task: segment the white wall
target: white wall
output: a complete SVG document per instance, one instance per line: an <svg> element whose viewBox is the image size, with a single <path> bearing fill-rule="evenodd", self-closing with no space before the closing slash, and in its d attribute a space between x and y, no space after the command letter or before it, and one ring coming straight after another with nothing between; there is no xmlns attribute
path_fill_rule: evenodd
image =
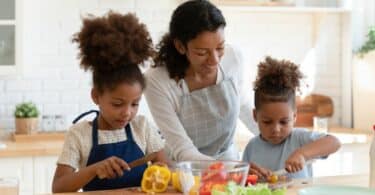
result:
<svg viewBox="0 0 375 195"><path fill-rule="evenodd" d="M30 100L35 102L43 114L63 114L70 120L81 112L94 107L89 96L91 75L82 71L79 67L77 57L77 50L70 40L73 33L78 31L81 23L80 16L89 13L101 15L110 9L124 13L129 11L135 12L148 27L152 35L154 42L158 41L161 35L166 31L172 11L180 1L176 0L163 0L157 1L139 0L36 0L29 1L24 0L21 9L23 14L21 21L23 32L22 40L23 54L22 60L23 64L23 71L16 76L0 77L0 129L14 129L13 112L16 103ZM228 24L226 37L229 42L234 43L242 48L248 66L252 71L249 75L249 79L253 79L255 73L254 69L257 63L266 55L291 59L298 63L302 62L308 52L312 47L316 47L317 61L317 82L315 91L333 97L335 105L335 114L333 118L333 123L341 123L341 97L348 94L342 94L340 80L341 82L341 22L339 15L334 13L325 15L315 41L313 37L314 21L311 13L288 12L250 12L245 9L240 10L223 8ZM140 113L147 112L143 104ZM253 89L249 85L249 90Z"/></svg>

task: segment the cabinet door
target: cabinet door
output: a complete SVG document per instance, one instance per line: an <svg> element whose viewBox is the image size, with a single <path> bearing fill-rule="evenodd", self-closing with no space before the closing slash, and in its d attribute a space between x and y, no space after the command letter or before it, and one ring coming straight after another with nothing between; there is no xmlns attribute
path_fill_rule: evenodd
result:
<svg viewBox="0 0 375 195"><path fill-rule="evenodd" d="M0 75L5 74L15 74L18 72L19 68L21 53L20 55L21 37L21 32L20 27L23 25L20 25L21 21L21 12L16 12L17 7L20 7L21 0L1 0L0 3Z"/></svg>
<svg viewBox="0 0 375 195"><path fill-rule="evenodd" d="M13 25L0 25L0 66L14 66L15 64L15 26Z"/></svg>
<svg viewBox="0 0 375 195"><path fill-rule="evenodd" d="M33 164L32 157L14 157L10 158L0 158L0 177L3 178L11 177L13 178L17 178L19 183L19 190L21 195L28 195L33 194Z"/></svg>
<svg viewBox="0 0 375 195"><path fill-rule="evenodd" d="M38 157L34 157L34 194L42 194L51 193L52 189L51 191L52 182L56 166L57 158L59 157L55 156L42 156Z"/></svg>
<svg viewBox="0 0 375 195"><path fill-rule="evenodd" d="M1 0L0 3L0 20L14 20L15 18L15 0Z"/></svg>

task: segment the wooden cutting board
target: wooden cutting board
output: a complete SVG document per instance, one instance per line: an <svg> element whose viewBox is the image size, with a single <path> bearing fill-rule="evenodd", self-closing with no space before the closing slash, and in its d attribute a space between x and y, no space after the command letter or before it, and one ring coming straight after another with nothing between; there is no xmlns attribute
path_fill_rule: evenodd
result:
<svg viewBox="0 0 375 195"><path fill-rule="evenodd" d="M327 96L319 94L312 94L307 96L303 97L298 96L296 99L297 109L297 120L295 126L300 127L309 127L313 126L313 118L314 116L325 117L330 117L334 114L333 102L331 98Z"/></svg>

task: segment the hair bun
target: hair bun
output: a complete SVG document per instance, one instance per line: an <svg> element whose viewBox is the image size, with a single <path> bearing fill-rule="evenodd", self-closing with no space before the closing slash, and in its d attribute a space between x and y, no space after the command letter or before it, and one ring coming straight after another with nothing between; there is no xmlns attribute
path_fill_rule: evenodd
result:
<svg viewBox="0 0 375 195"><path fill-rule="evenodd" d="M110 11L105 15L101 17L94 17L91 15L83 19L83 25L81 31L75 34L72 41L78 43L80 52L79 53L79 58L81 61L81 65L85 70L89 69L94 70L109 71L125 65L138 65L153 55L154 52L151 38L144 24L140 23L137 17L133 14L126 14L124 15Z"/></svg>
<svg viewBox="0 0 375 195"><path fill-rule="evenodd" d="M278 89L290 89L295 90L299 88L300 84L300 79L304 76L299 70L297 65L289 61L285 60L277 60L267 56L263 62L258 65L258 72L256 80L254 84L254 90L263 89L267 90Z"/></svg>

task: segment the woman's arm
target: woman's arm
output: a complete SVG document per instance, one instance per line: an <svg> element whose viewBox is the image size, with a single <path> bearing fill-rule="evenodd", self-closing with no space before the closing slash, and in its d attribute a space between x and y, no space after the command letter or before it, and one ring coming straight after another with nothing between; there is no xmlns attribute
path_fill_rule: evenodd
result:
<svg viewBox="0 0 375 195"><path fill-rule="evenodd" d="M174 166L170 160L169 160L164 151L165 150L161 150L157 152L157 155L155 159L152 163L160 164L163 165L167 165L168 167L172 167Z"/></svg>
<svg viewBox="0 0 375 195"><path fill-rule="evenodd" d="M173 106L173 98L169 94L173 90L168 88L168 84L167 80L168 76L167 74L153 74L156 72L149 72L146 74L147 82L147 86L145 91L145 95L147 102L148 106L150 110L154 120L159 128L162 134L166 141L166 147L172 150L172 154L173 160L181 161L182 160L208 160L213 159L199 152L186 132L177 115L176 111Z"/></svg>
<svg viewBox="0 0 375 195"><path fill-rule="evenodd" d="M65 192L75 192L79 190L96 176L96 172L94 166L89 166L81 169L81 170L77 172L76 173L72 167L65 165L58 164L55 173L53 180L52 187L52 192L54 193Z"/></svg>
<svg viewBox="0 0 375 195"><path fill-rule="evenodd" d="M227 46L226 53L224 57L229 60L223 60L223 63L225 62L228 64L223 64L224 68L225 69L234 69L226 71L235 75L232 77L237 79L236 86L239 92L240 98L240 113L239 118L244 124L248 129L249 131L255 135L258 135L259 133L258 127L252 116L253 104L254 99L253 94L252 81L255 80L255 76L253 80L251 76L256 74L249 71L251 70L256 70L256 66L252 69L251 69L249 64L245 64L242 53L237 47Z"/></svg>

